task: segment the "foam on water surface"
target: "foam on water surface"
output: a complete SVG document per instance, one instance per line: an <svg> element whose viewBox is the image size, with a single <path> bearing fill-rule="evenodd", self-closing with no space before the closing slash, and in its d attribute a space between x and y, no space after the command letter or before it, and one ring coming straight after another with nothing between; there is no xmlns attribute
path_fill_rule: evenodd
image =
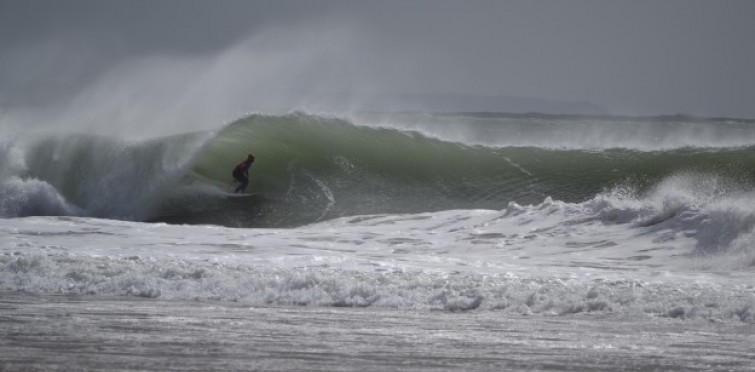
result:
<svg viewBox="0 0 755 372"><path fill-rule="evenodd" d="M214 226L183 226L69 217L0 220L4 238L0 260L0 286L6 289L48 293L69 293L190 299L197 298L264 304L376 307L456 311L483 310L528 314L617 313L632 316L661 316L679 318L732 319L754 322L755 289L751 282L751 265L740 262L752 256L746 251L717 257L723 264L695 252L700 242L688 231L698 218L691 210L649 221L643 214L602 205L599 199L577 205L547 200L539 205L523 206L513 204L503 211L475 210L399 215L380 215L348 217L292 229L236 229Z"/></svg>

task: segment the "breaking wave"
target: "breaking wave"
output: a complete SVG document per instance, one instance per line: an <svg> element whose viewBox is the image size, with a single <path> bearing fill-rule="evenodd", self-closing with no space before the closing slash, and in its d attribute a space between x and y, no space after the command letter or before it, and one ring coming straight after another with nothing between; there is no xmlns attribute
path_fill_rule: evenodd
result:
<svg viewBox="0 0 755 372"><path fill-rule="evenodd" d="M412 121L398 114L392 120L371 118L357 121L298 113L279 116L254 114L215 130L139 141L83 134L29 138L3 143L0 159L2 201L0 215L7 217L38 215L77 215L130 220L237 226L295 226L345 216L386 213L412 213L457 209L503 209L511 202L530 205L549 198L566 202L582 202L614 188L630 188L641 195L679 175L686 175L689 184L717 181L717 193L740 193L755 183L755 127L746 122L685 122L658 123L656 133L649 122L606 121L602 125L601 134L612 127L625 134L623 142L614 137L595 142L597 125L571 119L459 117L438 116L434 127L429 115L416 115ZM244 198L230 198L228 193L234 186L229 171L251 151L259 159L252 168L250 190L257 195ZM700 134L692 144L672 141L671 127L689 137ZM651 137L666 147L639 148L633 143L649 143ZM456 133L450 133L449 120L456 120ZM561 139L561 147L549 146ZM591 138L591 145L580 138Z"/></svg>

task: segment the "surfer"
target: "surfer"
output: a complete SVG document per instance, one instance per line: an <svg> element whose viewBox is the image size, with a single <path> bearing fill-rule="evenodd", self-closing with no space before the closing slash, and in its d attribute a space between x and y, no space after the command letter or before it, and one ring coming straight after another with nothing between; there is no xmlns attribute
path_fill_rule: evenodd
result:
<svg viewBox="0 0 755 372"><path fill-rule="evenodd" d="M246 160L238 164L234 169L232 173L234 180L242 184L236 188L235 193L242 192L246 193L246 189L249 183L248 176L248 172L250 167L255 159L254 155L249 154Z"/></svg>

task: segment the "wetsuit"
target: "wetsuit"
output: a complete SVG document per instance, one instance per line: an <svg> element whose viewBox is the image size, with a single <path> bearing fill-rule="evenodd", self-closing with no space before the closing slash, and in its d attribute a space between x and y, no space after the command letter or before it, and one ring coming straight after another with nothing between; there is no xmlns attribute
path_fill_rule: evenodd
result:
<svg viewBox="0 0 755 372"><path fill-rule="evenodd" d="M242 184L234 191L237 192L241 191L246 192L246 189L249 182L248 177L248 171L253 161L254 160L246 160L235 167L232 173L234 179Z"/></svg>

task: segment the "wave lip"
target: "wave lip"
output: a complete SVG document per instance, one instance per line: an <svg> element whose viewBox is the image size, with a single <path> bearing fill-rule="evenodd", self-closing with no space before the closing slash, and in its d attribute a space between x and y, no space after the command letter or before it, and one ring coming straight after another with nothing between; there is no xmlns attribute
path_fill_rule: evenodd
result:
<svg viewBox="0 0 755 372"><path fill-rule="evenodd" d="M356 121L376 126L419 132L431 137L453 142L490 147L531 147L556 150L580 150L599 151L611 149L621 149L641 152L670 151L687 148L710 149L738 148L755 146L755 121L751 120L723 118L698 118L681 115L652 117L555 115L488 113L426 114L416 113L389 114L356 114Z"/></svg>

